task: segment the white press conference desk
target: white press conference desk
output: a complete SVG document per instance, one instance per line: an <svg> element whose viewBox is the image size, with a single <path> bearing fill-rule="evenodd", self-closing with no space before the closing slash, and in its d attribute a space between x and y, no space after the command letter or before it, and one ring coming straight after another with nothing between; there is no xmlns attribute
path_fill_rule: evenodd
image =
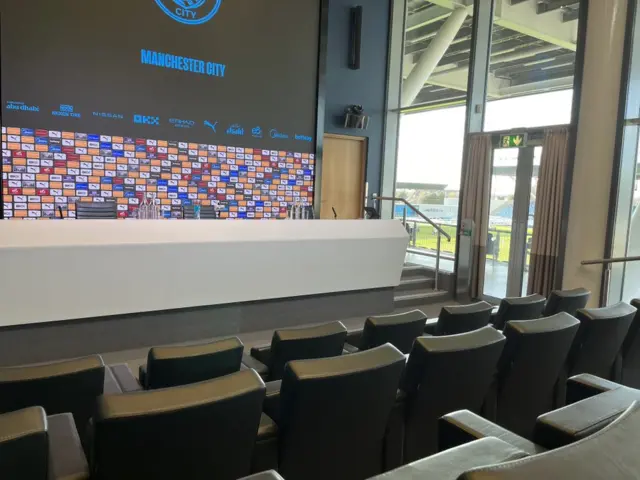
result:
<svg viewBox="0 0 640 480"><path fill-rule="evenodd" d="M8 221L0 223L0 326L18 325L204 306L389 287L399 285L408 237L400 222L391 220L231 221L140 221L96 220L92 221Z"/></svg>

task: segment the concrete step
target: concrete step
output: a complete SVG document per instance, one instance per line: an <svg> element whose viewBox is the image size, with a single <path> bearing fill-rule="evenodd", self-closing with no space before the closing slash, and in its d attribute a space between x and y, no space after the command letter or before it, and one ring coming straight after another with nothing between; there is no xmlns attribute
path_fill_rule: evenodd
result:
<svg viewBox="0 0 640 480"><path fill-rule="evenodd" d="M429 278L421 276L402 278L400 283L394 290L395 293L407 292L411 291L422 290L432 290L435 286L435 278Z"/></svg>
<svg viewBox="0 0 640 480"><path fill-rule="evenodd" d="M424 305L442 302L452 298L452 294L450 292L441 290L437 291L431 289L427 290L423 290L408 292L399 292L394 295L394 304L395 308L409 307L414 306Z"/></svg>
<svg viewBox="0 0 640 480"><path fill-rule="evenodd" d="M434 271L423 266L419 265L406 265L403 267L401 279L418 278L434 278Z"/></svg>

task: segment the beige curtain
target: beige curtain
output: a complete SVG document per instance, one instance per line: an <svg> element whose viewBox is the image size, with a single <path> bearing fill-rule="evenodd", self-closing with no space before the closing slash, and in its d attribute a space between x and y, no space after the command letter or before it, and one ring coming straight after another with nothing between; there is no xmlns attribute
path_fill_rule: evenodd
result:
<svg viewBox="0 0 640 480"><path fill-rule="evenodd" d="M462 206L462 219L472 219L475 223L474 234L472 240L472 252L470 282L470 298L477 298L482 294L484 281L486 257L486 248L488 232L488 221L490 202L492 150L491 134L471 134L469 140L467 166L463 184L464 196Z"/></svg>
<svg viewBox="0 0 640 480"><path fill-rule="evenodd" d="M556 273L560 240L560 230L563 214L562 210L568 151L569 133L568 128L555 128L546 130L540 167L536 198L534 221L534 228L529 268L528 293L537 293L548 297L553 288Z"/></svg>

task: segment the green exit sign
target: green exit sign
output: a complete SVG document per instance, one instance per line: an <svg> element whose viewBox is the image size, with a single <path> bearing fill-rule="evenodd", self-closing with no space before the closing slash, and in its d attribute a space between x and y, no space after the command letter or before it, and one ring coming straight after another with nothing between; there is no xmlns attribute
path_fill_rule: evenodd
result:
<svg viewBox="0 0 640 480"><path fill-rule="evenodd" d="M500 148L514 148L525 147L527 143L527 134L525 133L523 134L517 134L501 135L500 140Z"/></svg>

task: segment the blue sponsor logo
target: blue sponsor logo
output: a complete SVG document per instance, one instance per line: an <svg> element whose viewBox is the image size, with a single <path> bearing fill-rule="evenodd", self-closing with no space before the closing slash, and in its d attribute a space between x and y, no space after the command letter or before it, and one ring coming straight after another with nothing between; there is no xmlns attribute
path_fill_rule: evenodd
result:
<svg viewBox="0 0 640 480"><path fill-rule="evenodd" d="M93 116L103 118L122 120L124 119L124 115L122 114L107 112L93 111L95 112L92 112Z"/></svg>
<svg viewBox="0 0 640 480"><path fill-rule="evenodd" d="M95 134L89 134L87 137L88 141L100 141L100 136Z"/></svg>
<svg viewBox="0 0 640 480"><path fill-rule="evenodd" d="M61 146L59 145L50 145L49 148L49 152L56 153L61 153Z"/></svg>
<svg viewBox="0 0 640 480"><path fill-rule="evenodd" d="M252 129L252 136L255 138L262 138L263 136L263 132L261 128L262 127L257 126Z"/></svg>
<svg viewBox="0 0 640 480"><path fill-rule="evenodd" d="M294 136L295 140L296 140L308 142L312 142L312 138L311 136L303 135L299 135L297 134Z"/></svg>
<svg viewBox="0 0 640 480"><path fill-rule="evenodd" d="M223 0L155 0L157 4L164 13L176 21L188 25L197 25L205 23L212 19L217 13Z"/></svg>
<svg viewBox="0 0 640 480"><path fill-rule="evenodd" d="M140 124L152 126L159 126L160 124L160 117L154 116L150 116L135 114L134 117L134 123L136 124Z"/></svg>
<svg viewBox="0 0 640 480"><path fill-rule="evenodd" d="M40 107L36 105L28 105L23 102L6 101L6 110L12 110L30 112L40 112Z"/></svg>
<svg viewBox="0 0 640 480"><path fill-rule="evenodd" d="M34 136L34 130L32 129L26 128L22 128L21 131L21 135L26 136Z"/></svg>
<svg viewBox="0 0 640 480"><path fill-rule="evenodd" d="M289 135L278 131L277 129L271 129L270 132L270 137L273 139L289 139Z"/></svg>
<svg viewBox="0 0 640 480"><path fill-rule="evenodd" d="M52 115L62 117L81 118L81 114L74 111L74 106L67 104L62 104L59 106L59 110L52 111Z"/></svg>
<svg viewBox="0 0 640 480"><path fill-rule="evenodd" d="M48 145L49 142L47 137L36 137L35 142L38 145Z"/></svg>
<svg viewBox="0 0 640 480"><path fill-rule="evenodd" d="M181 119L171 118L168 122L176 128L191 128L195 126L195 122L191 120L185 120Z"/></svg>
<svg viewBox="0 0 640 480"><path fill-rule="evenodd" d="M231 135L238 136L242 136L244 135L244 131L243 127L238 124L233 124L227 129L226 134Z"/></svg>

